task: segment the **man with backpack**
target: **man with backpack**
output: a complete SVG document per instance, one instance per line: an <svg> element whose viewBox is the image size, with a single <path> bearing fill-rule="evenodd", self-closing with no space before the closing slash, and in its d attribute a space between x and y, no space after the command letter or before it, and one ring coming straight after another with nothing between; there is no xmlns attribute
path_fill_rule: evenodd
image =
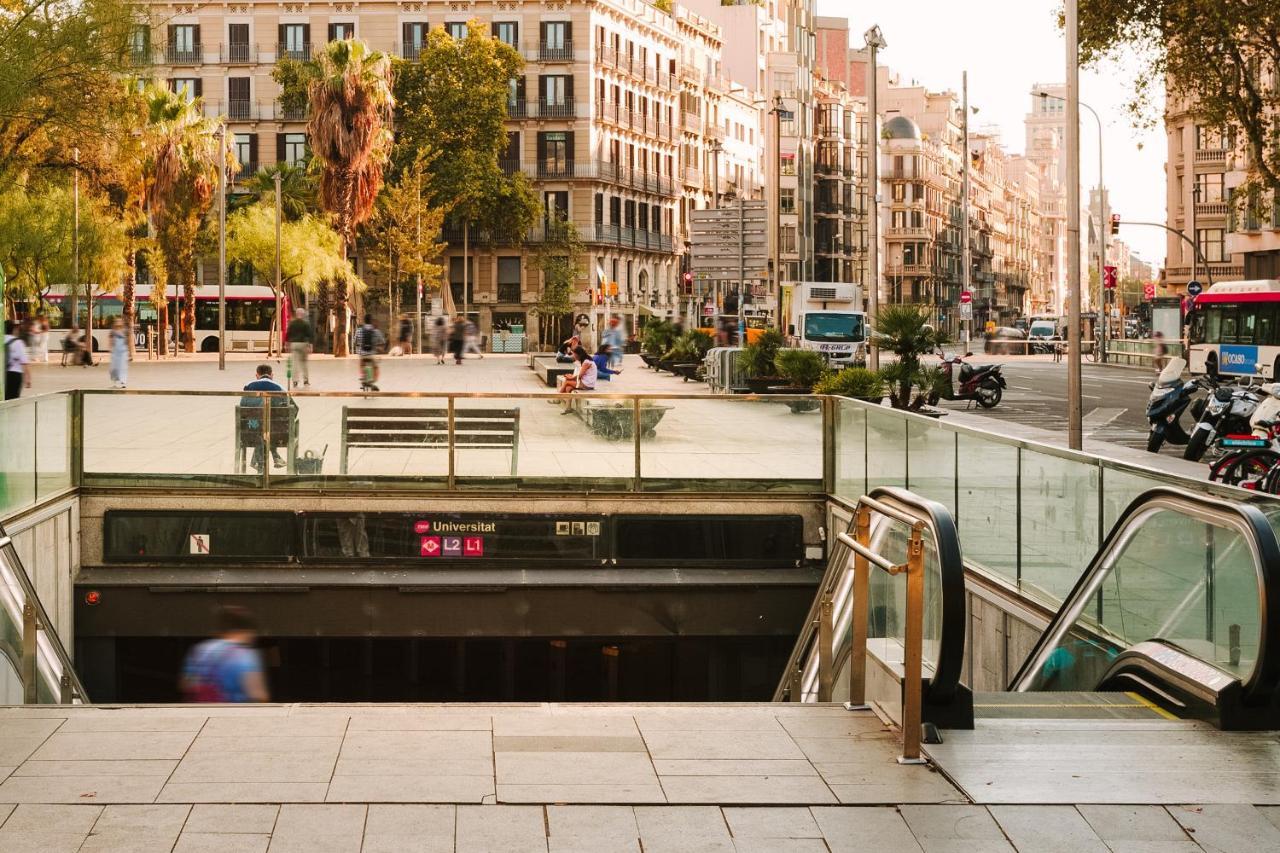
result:
<svg viewBox="0 0 1280 853"><path fill-rule="evenodd" d="M376 355L383 347L386 339L378 329L372 315L366 313L363 323L356 332L354 338L354 349L360 360L361 390L378 391L377 382L379 374Z"/></svg>
<svg viewBox="0 0 1280 853"><path fill-rule="evenodd" d="M269 696L260 655L254 645L257 635L257 624L252 615L242 607L224 606L217 611L218 637L198 644L188 654L183 664L180 686L185 701L196 703L223 703L268 702Z"/></svg>

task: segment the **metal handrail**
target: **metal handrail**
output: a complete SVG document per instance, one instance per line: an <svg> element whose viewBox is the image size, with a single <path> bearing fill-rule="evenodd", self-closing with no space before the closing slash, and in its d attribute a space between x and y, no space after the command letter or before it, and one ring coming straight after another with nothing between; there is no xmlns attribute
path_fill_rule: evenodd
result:
<svg viewBox="0 0 1280 853"><path fill-rule="evenodd" d="M20 675L23 685L23 704L35 704L38 699L38 664L39 632L44 632L61 670L59 674L59 704L85 703L89 700L72 662L25 569L10 537L0 524L0 551L23 592L23 637Z"/></svg>

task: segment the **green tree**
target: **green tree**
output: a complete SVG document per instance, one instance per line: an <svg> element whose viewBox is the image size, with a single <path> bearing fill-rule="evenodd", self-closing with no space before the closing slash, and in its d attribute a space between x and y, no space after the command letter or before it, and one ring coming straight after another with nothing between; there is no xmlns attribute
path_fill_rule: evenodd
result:
<svg viewBox="0 0 1280 853"><path fill-rule="evenodd" d="M935 351L947 341L946 333L930 325L931 312L927 307L903 304L882 305L876 319L875 343L880 349L890 351L897 357L896 362L882 368L882 374L890 387L890 400L895 409L918 409L926 400L938 380L938 370L921 366L921 357ZM918 389L916 395L912 394L913 388Z"/></svg>
<svg viewBox="0 0 1280 853"><path fill-rule="evenodd" d="M1151 123L1163 114L1161 94L1167 92L1169 110L1176 110L1185 105L1200 126L1236 131L1246 152L1250 186L1280 190L1280 89L1272 78L1280 64L1280 3L1270 0L1080 0L1079 18L1082 60L1095 64L1106 58L1122 60L1126 68L1137 57L1139 63L1131 105L1134 116Z"/></svg>
<svg viewBox="0 0 1280 853"><path fill-rule="evenodd" d="M182 96L152 85L148 90L149 125L144 137L146 141L146 200L157 241L170 275L176 276L183 287L183 300L178 322L185 351L194 352L195 298L197 246L203 221L212 204L217 186L219 168L235 169L237 165L230 139L220 139L218 135L219 121L202 116L199 101L188 101Z"/></svg>
<svg viewBox="0 0 1280 853"><path fill-rule="evenodd" d="M253 205L260 201L274 205L275 193L275 178L278 173L281 180L281 208L283 221L296 221L317 209L316 187L314 177L305 167L281 162L263 167L242 184L246 194L239 196L235 202L228 201L233 211Z"/></svg>
<svg viewBox="0 0 1280 853"><path fill-rule="evenodd" d="M507 148L507 101L510 81L521 73L524 62L514 49L489 35L486 25L475 20L468 25L466 38L454 39L441 29L432 30L417 61L397 63L395 86L399 135L395 162L401 170L420 160L427 164L427 191L433 205L448 211L448 221L469 238L472 226L489 236L520 242L537 218L541 206L525 174L506 175L497 162Z"/></svg>
<svg viewBox="0 0 1280 853"><path fill-rule="evenodd" d="M425 177L421 164L415 164L402 172L397 180L386 185L378 201L375 213L365 229L367 246L366 263L375 273L385 278L388 286L388 307L393 317L398 310L393 296L395 282L413 279L425 287L434 288L440 285L443 268L440 261L446 245L437 241L445 212L431 204L424 191Z"/></svg>
<svg viewBox="0 0 1280 853"><path fill-rule="evenodd" d="M542 287L538 301L533 311L539 318L540 341L545 346L556 343L553 338L560 320L573 311L573 294L583 270L582 258L584 253L584 247L579 234L572 222L562 220L549 224L545 241L538 246L535 256L537 266L542 276Z"/></svg>
<svg viewBox="0 0 1280 853"><path fill-rule="evenodd" d="M345 249L354 238L357 227L370 217L383 180L383 171L390 152L392 137L387 125L393 106L390 59L386 55L370 50L364 42L350 39L331 42L316 57L316 76L309 81L309 115L308 126L311 150L319 165L319 198L321 206L331 213ZM348 296L346 279L336 282L334 356L347 355Z"/></svg>

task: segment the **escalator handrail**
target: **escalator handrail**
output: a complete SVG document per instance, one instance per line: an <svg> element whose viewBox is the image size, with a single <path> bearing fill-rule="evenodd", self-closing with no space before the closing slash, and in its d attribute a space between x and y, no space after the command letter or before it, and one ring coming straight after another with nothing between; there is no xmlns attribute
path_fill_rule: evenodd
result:
<svg viewBox="0 0 1280 853"><path fill-rule="evenodd" d="M930 704L946 704L956 694L963 672L966 624L965 571L960 541L954 516L945 505L898 487L877 487L868 496L887 504L896 504L924 522L934 537L941 580L941 622L939 626L938 653L927 695Z"/></svg>
<svg viewBox="0 0 1280 853"><path fill-rule="evenodd" d="M1280 619L1269 614L1280 614L1280 543L1265 514L1253 503L1228 500L1169 487L1157 487L1139 494L1122 512L1085 570L1079 577L1055 615L1010 683L1010 691L1026 691L1048 656L1075 623L1091 597L1096 574L1111 563L1114 552L1131 539L1130 522L1147 512L1163 509L1207 516L1216 523L1239 530L1247 537L1254 558L1259 590L1259 646L1253 670L1242 682L1244 703L1251 704L1268 701L1280 686Z"/></svg>
<svg viewBox="0 0 1280 853"><path fill-rule="evenodd" d="M0 523L0 550L22 589L24 599L34 607L38 624L42 627L61 669L61 674L69 680L72 695L87 703L88 699L87 695L59 634L51 621L10 537ZM38 655L38 649L33 651Z"/></svg>

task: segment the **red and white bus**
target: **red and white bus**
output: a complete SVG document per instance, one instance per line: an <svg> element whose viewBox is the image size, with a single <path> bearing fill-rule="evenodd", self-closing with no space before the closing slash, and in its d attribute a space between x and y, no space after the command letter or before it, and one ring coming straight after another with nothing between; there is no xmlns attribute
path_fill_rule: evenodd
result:
<svg viewBox="0 0 1280 853"><path fill-rule="evenodd" d="M1190 318L1188 366L1191 373L1215 375L1259 376L1272 381L1280 380L1280 279L1227 282L1216 284L1195 299Z"/></svg>
<svg viewBox="0 0 1280 853"><path fill-rule="evenodd" d="M256 285L226 285L226 347L228 352L266 351L275 318L276 302L270 287ZM219 298L217 285L205 285L196 288L195 346L200 352L217 352ZM50 325L50 350L56 352L70 326L70 297L64 292L55 290L44 297L42 305L32 301L28 306L29 313L44 312ZM106 352L109 347L108 335L111 322L122 314L123 304L118 294L96 295L93 300L93 349ZM134 330L139 346L145 346L147 337L156 334L157 310L151 299L151 285L137 285L136 290L136 326ZM172 288L166 288L168 344L172 346L175 295ZM77 325L83 330L87 319L87 303L82 295L79 299ZM290 314L288 297L282 297L282 317L287 318ZM275 333L277 345L282 338L279 323Z"/></svg>

